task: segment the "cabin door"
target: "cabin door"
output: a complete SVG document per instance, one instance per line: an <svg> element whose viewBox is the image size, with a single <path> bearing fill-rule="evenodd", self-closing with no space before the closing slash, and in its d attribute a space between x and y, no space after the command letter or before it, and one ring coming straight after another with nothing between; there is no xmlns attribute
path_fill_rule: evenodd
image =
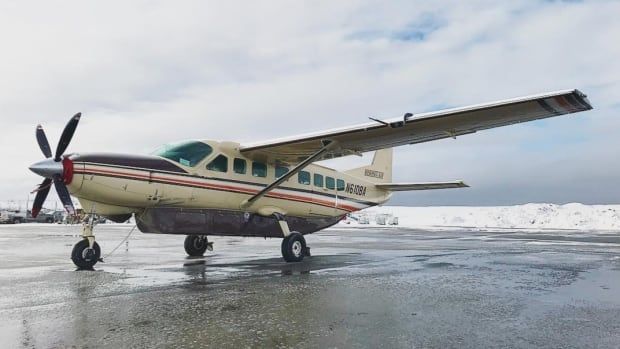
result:
<svg viewBox="0 0 620 349"><path fill-rule="evenodd" d="M313 188L314 198L319 205L313 205L315 208L313 213L323 215L333 216L337 213L337 209L336 209L338 201L337 192L335 186L335 179L331 177L326 177L320 174L315 173L313 176Z"/></svg>

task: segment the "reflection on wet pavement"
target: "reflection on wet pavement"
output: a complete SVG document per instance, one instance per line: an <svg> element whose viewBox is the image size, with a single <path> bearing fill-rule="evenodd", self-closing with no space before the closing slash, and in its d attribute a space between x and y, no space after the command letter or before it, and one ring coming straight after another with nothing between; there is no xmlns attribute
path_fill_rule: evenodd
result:
<svg viewBox="0 0 620 349"><path fill-rule="evenodd" d="M434 347L438 348L521 347L618 347L620 340L620 239L617 234L561 232L556 233L423 231L407 229L366 229L336 228L306 237L314 255L300 263L285 264L279 256L279 239L213 238L215 251L202 258L188 258L183 251L183 236L133 235L127 247L118 250L92 271L76 271L68 258L72 245L78 240L79 228L56 225L0 226L0 332L4 347L42 348L55 347L206 347ZM104 255L120 243L131 227L120 225L100 225L96 234Z"/></svg>

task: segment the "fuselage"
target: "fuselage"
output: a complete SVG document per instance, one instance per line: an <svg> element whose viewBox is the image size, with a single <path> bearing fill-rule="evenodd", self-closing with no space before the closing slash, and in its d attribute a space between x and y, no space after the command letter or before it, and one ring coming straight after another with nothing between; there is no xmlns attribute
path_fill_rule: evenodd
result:
<svg viewBox="0 0 620 349"><path fill-rule="evenodd" d="M72 175L67 185L71 194L78 198L86 212L93 212L105 216L122 216L154 208L210 209L257 214L267 216L276 213L299 217L336 217L387 201L390 195L388 191L377 189L371 182L316 164L311 164L248 207L241 207L244 201L289 171L290 167L283 163L266 163L247 158L240 154L238 143L207 141L189 141L163 147L153 155L142 156L115 154L73 154L68 157L72 163Z"/></svg>

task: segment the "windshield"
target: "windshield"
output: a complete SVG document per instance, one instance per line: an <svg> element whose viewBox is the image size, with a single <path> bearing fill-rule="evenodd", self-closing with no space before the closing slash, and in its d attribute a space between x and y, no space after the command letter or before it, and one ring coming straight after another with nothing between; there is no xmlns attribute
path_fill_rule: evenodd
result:
<svg viewBox="0 0 620 349"><path fill-rule="evenodd" d="M168 144L161 147L152 153L154 155L160 156L176 162L182 165L192 167L196 165L212 152L212 147L202 142L196 141L186 141L178 143Z"/></svg>

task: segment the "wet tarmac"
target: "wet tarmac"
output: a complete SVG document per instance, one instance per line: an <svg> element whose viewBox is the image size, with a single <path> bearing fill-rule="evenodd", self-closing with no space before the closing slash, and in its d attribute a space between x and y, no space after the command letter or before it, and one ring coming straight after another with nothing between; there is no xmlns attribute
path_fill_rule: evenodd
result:
<svg viewBox="0 0 620 349"><path fill-rule="evenodd" d="M203 258L187 258L183 250L183 236L146 235L136 232L93 271L76 271L68 257L81 229L76 226L46 225L0 225L0 348L200 348L287 347L448 348L620 348L620 234L579 232L433 232L395 228L335 228L306 237L314 255L300 263L288 264L280 259L280 239L212 237L215 250ZM104 256L118 245L131 229L131 225L99 225L95 231Z"/></svg>

